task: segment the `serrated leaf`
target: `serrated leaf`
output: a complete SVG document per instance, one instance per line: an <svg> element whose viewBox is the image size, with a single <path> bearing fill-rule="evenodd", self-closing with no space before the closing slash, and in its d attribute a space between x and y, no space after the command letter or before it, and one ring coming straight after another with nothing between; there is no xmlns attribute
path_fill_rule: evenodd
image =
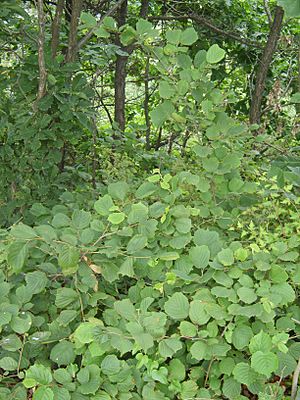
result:
<svg viewBox="0 0 300 400"><path fill-rule="evenodd" d="M206 310L206 304L200 300L195 300L190 303L189 316L192 322L198 325L203 325L207 323L209 321L210 317Z"/></svg>
<svg viewBox="0 0 300 400"><path fill-rule="evenodd" d="M184 294L177 292L171 296L166 302L164 306L165 312L172 318L176 320L180 320L184 319L188 316L189 312L189 304L188 300Z"/></svg>
<svg viewBox="0 0 300 400"><path fill-rule="evenodd" d="M16 360L11 357L4 357L0 359L0 368L4 370L5 371L13 371L17 370L18 364Z"/></svg>
<svg viewBox="0 0 300 400"><path fill-rule="evenodd" d="M110 213L111 208L114 207L114 204L112 199L111 196L106 194L107 195L105 195L95 202L94 207L98 214L99 214L103 216L108 216Z"/></svg>
<svg viewBox="0 0 300 400"><path fill-rule="evenodd" d="M240 395L241 391L241 384L235 380L236 379L229 377L231 378L225 378L224 381L222 389L223 394L229 399L234 399L238 397Z"/></svg>
<svg viewBox="0 0 300 400"><path fill-rule="evenodd" d="M73 273L77 270L78 266L79 258L80 255L78 250L75 247L66 245L64 246L63 246L59 254L58 261L59 266L61 267L64 274L68 274Z"/></svg>
<svg viewBox="0 0 300 400"><path fill-rule="evenodd" d="M42 292L45 288L48 282L48 281L47 277L45 273L40 271L37 271L29 273L25 274L26 288L30 293L35 294Z"/></svg>
<svg viewBox="0 0 300 400"><path fill-rule="evenodd" d="M113 213L108 216L108 221L112 223L114 225L118 225L122 223L126 217L126 216L123 212L119 212L117 213Z"/></svg>
<svg viewBox="0 0 300 400"><path fill-rule="evenodd" d="M133 254L141 250L146 247L147 243L147 237L146 237L142 235L134 235L130 240L127 245L127 251L129 254Z"/></svg>
<svg viewBox="0 0 300 400"><path fill-rule="evenodd" d="M112 198L124 201L129 190L129 185L124 181L117 181L119 182L112 183L108 185L108 193Z"/></svg>
<svg viewBox="0 0 300 400"><path fill-rule="evenodd" d="M91 215L90 213L83 210L75 210L72 215L72 222L75 228L79 230L81 230L89 226L91 219Z"/></svg>
<svg viewBox="0 0 300 400"><path fill-rule="evenodd" d="M50 353L50 359L54 362L59 366L63 365L67 366L69 364L73 363L75 359L75 354L73 346L71 342L64 340L55 345L52 349Z"/></svg>
<svg viewBox="0 0 300 400"><path fill-rule="evenodd" d="M234 262L234 258L233 251L229 248L228 248L220 251L217 256L220 263L225 266L229 266L233 264Z"/></svg>
<svg viewBox="0 0 300 400"><path fill-rule="evenodd" d="M235 347L239 350L242 350L250 345L248 344L253 336L253 334L252 330L249 326L245 325L238 325L234 330L232 336L232 342Z"/></svg>
<svg viewBox="0 0 300 400"><path fill-rule="evenodd" d="M207 345L202 341L198 341L194 343L193 343L190 349L190 354L191 352L192 357L199 361L204 359L207 353Z"/></svg>
<svg viewBox="0 0 300 400"><path fill-rule="evenodd" d="M256 351L252 356L251 359L251 367L255 371L267 377L270 377L273 371L274 372L278 368L279 364L277 355L271 352Z"/></svg>
<svg viewBox="0 0 300 400"><path fill-rule="evenodd" d="M8 251L7 260L8 264L12 269L14 273L20 273L24 265L28 252L28 244L23 242L14 242L9 246Z"/></svg>
<svg viewBox="0 0 300 400"><path fill-rule="evenodd" d="M198 246L192 247L189 253L189 256L194 266L197 268L203 269L207 267L209 262L210 256L210 252L209 248L205 245L201 245L203 246Z"/></svg>
<svg viewBox="0 0 300 400"><path fill-rule="evenodd" d="M170 119L173 112L175 112L175 108L172 102L168 100L167 100L155 107L150 113L151 118L153 123L156 127L159 127L163 125L166 121Z"/></svg>

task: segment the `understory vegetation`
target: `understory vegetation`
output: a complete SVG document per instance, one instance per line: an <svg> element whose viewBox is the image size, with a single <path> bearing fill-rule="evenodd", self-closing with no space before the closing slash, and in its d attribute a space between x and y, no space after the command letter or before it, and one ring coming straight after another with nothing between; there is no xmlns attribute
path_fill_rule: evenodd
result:
<svg viewBox="0 0 300 400"><path fill-rule="evenodd" d="M299 117L300 93L300 4L298 0L204 1L199 2L46 0L26 1L2 1L0 12L0 175L0 400L189 400L193 399L266 400L300 399L298 384L300 368L300 311L298 298L300 279L300 197Z"/></svg>

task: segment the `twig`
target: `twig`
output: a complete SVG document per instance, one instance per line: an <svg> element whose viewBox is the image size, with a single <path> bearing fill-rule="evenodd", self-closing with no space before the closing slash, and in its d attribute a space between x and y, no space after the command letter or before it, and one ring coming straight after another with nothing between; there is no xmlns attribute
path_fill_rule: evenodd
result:
<svg viewBox="0 0 300 400"><path fill-rule="evenodd" d="M102 23L105 18L113 14L122 4L125 0L119 0L116 4L101 17L96 26L91 29L79 42L77 48L77 50L80 50L81 47L86 44L87 41L93 36L94 32Z"/></svg>
<svg viewBox="0 0 300 400"><path fill-rule="evenodd" d="M292 385L291 396L291 400L295 400L297 393L298 382L300 371L300 358L298 362L298 363L293 375Z"/></svg>

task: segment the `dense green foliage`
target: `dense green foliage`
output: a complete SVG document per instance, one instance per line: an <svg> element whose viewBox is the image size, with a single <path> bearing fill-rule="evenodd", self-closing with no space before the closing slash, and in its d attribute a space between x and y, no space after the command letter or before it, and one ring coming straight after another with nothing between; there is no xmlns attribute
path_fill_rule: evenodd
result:
<svg viewBox="0 0 300 400"><path fill-rule="evenodd" d="M297 299L300 281L299 192L300 183L299 134L299 91L296 60L299 1L280 0L287 17L283 30L285 37L295 36L291 61L287 60L285 44L280 42L265 85L267 92L260 126L248 124L250 98L244 86L249 78L250 61L259 55L257 47L248 52L242 44L202 35L203 26L197 24L197 19L182 18L183 13L197 12L198 4L176 5L175 21L154 23L165 4L151 4L152 19L140 14L137 2L129 2L127 21L120 25L120 15L108 15L99 22L96 2L85 2L76 32L82 41L90 32L90 38L74 58L69 59L71 26L66 12L61 29L61 40L54 58L50 35L57 3L39 1L51 17L45 21L46 33L41 47L41 18L34 5L15 1L2 3L0 27L0 42L7 51L0 61L0 159L1 173L0 202L0 400L161 400L176 399L283 400L295 395L292 383L300 356L300 309ZM217 22L240 27L244 37L250 32L268 33L268 20L262 9L277 6L272 2L204 1L200 9ZM120 118L105 101L118 102L113 86L119 78L114 69L122 57L127 61L127 86L124 130L120 125ZM36 92L42 81L41 49L44 53L46 68L46 89L39 98ZM256 17L250 15L253 4L258 10ZM277 88L281 73L284 90Z"/></svg>

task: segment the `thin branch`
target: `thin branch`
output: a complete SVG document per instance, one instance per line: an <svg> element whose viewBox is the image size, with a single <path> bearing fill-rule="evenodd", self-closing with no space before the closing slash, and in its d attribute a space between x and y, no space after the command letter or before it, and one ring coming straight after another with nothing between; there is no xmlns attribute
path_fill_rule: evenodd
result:
<svg viewBox="0 0 300 400"><path fill-rule="evenodd" d="M292 385L291 396L291 400L295 400L296 399L298 384L299 377L300 371L300 358L298 362L298 363L293 375Z"/></svg>
<svg viewBox="0 0 300 400"><path fill-rule="evenodd" d="M91 29L79 42L77 48L79 51L81 47L87 43L89 39L93 36L94 32L102 23L105 17L111 16L122 4L125 0L119 0L116 4L101 17L96 26Z"/></svg>
<svg viewBox="0 0 300 400"><path fill-rule="evenodd" d="M163 15L150 17L149 20L172 20L185 21L189 19L194 21L201 25L202 25L221 36L226 36L248 46L258 48L262 48L262 44L241 37L238 33L230 32L224 30L216 26L210 21L206 18L197 14L193 14L178 16Z"/></svg>
<svg viewBox="0 0 300 400"><path fill-rule="evenodd" d="M266 14L268 18L269 25L271 26L273 21L272 15L269 7L269 2L268 0L264 0L264 7Z"/></svg>

